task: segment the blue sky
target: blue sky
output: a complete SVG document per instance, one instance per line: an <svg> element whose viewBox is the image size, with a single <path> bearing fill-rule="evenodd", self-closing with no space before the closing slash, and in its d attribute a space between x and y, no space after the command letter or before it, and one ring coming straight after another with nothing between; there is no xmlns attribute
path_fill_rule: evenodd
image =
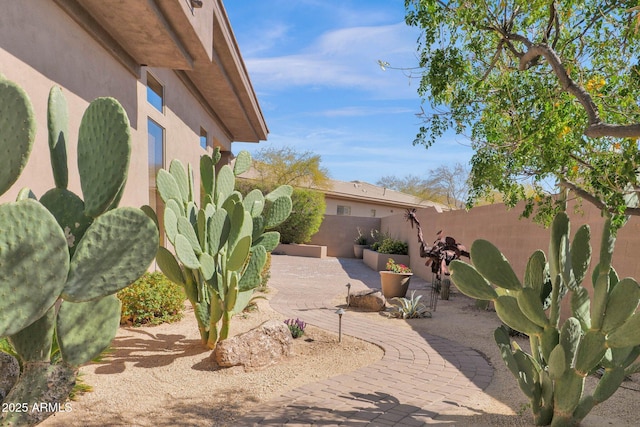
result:
<svg viewBox="0 0 640 427"><path fill-rule="evenodd" d="M381 69L376 61L383 60L395 66L415 67L418 30L405 26L403 0L226 0L225 6L270 132L267 141L259 144L234 143L234 152L245 149L253 153L261 148L290 146L301 152L310 151L321 156L323 166L328 169L331 178L344 181L359 180L374 183L383 176L403 177L410 174L426 177L428 171L444 164L459 162L466 164L473 154L465 137L452 135L442 139L429 149L411 145L421 123L416 114L421 109L421 100L417 93L418 81L410 79L399 71Z"/></svg>

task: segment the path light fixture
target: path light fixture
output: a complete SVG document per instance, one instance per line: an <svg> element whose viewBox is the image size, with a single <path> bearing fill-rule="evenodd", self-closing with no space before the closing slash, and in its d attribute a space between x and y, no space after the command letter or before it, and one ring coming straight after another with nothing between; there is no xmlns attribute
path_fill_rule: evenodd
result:
<svg viewBox="0 0 640 427"><path fill-rule="evenodd" d="M345 310L341 308L340 308L334 313L338 314L339 318L339 342L341 342L341 334L342 336L341 329L341 324L342 316L345 312Z"/></svg>
<svg viewBox="0 0 640 427"><path fill-rule="evenodd" d="M346 284L347 290L347 307L351 306L350 305L350 292L351 284L349 283Z"/></svg>

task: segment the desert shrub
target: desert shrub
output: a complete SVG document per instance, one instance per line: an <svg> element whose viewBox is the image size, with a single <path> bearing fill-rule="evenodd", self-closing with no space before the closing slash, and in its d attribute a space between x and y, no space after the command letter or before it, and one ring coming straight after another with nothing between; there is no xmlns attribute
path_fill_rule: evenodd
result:
<svg viewBox="0 0 640 427"><path fill-rule="evenodd" d="M116 293L122 303L121 324L139 326L144 324L151 325L174 322L182 319L184 308L185 295L182 287L172 282L159 272L145 274L130 286Z"/></svg>
<svg viewBox="0 0 640 427"><path fill-rule="evenodd" d="M379 253L387 254L408 255L408 244L400 240L394 239L390 237L386 237L377 245L375 250Z"/></svg>
<svg viewBox="0 0 640 427"><path fill-rule="evenodd" d="M300 337L305 334L306 323L300 319L296 318L297 319L288 319L283 322L287 325L294 339Z"/></svg>
<svg viewBox="0 0 640 427"><path fill-rule="evenodd" d="M293 209L288 219L273 230L280 231L282 243L296 243L300 244L309 242L311 238L319 229L324 217L324 213L326 209L326 205L323 193L313 190L296 188L293 192L292 197Z"/></svg>

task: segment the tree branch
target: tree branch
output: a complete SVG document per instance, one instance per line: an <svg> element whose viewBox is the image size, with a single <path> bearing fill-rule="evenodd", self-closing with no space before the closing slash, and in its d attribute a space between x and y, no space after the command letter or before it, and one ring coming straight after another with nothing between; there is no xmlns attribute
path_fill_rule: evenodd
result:
<svg viewBox="0 0 640 427"><path fill-rule="evenodd" d="M520 59L520 71L530 67L530 63L536 58L542 56L547 60L561 85L562 89L573 95L584 108L588 118L588 125L584 133L587 137L603 137L608 136L622 138L635 138L640 137L640 124L622 125L616 125L603 123L601 119L596 105L590 95L585 89L578 85L571 79L557 54L550 48L546 45L530 45L529 48ZM520 42L523 36L514 35L510 36Z"/></svg>
<svg viewBox="0 0 640 427"><path fill-rule="evenodd" d="M600 122L601 123L591 124L585 129L584 135L593 138L603 137L630 138L640 138L640 124L618 125L609 124Z"/></svg>
<svg viewBox="0 0 640 427"><path fill-rule="evenodd" d="M569 181L565 179L560 177L560 186L563 187L568 188L574 192L578 196L588 201L601 210L613 213L603 201L586 191L576 184ZM626 207L624 215L640 216L640 208L636 208Z"/></svg>

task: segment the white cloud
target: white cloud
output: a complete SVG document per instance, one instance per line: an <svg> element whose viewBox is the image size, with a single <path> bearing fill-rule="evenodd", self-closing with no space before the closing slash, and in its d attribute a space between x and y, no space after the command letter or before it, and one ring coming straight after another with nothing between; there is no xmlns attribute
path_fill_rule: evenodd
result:
<svg viewBox="0 0 640 427"><path fill-rule="evenodd" d="M373 93L381 97L393 97L397 98L416 97L416 88L410 86L410 80L399 71L382 71L376 61L385 60L397 66L410 66L415 64L416 31L402 23L392 25L352 27L326 32L307 47L295 54L258 58L245 56L245 61L252 77L258 87L271 89L288 88L292 86L313 86L354 88Z"/></svg>
<svg viewBox="0 0 640 427"><path fill-rule="evenodd" d="M375 115L408 114L416 113L414 109L403 107L377 107L347 106L342 108L326 110L316 114L326 117L358 117Z"/></svg>

